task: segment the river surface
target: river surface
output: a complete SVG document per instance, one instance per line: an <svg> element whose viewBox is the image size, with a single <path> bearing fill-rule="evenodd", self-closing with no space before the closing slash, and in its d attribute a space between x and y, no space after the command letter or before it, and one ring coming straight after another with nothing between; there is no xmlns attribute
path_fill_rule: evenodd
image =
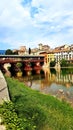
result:
<svg viewBox="0 0 73 130"><path fill-rule="evenodd" d="M54 69L45 68L45 69L32 72L33 71L28 72L24 72L24 75L20 77L16 77L16 76L14 77L20 80L18 81L25 82L23 83L32 89L34 89L41 92L45 94L49 94L54 96L62 100L68 101L73 107L73 71L70 70L70 71L66 69L61 70L57 70L57 71Z"/></svg>

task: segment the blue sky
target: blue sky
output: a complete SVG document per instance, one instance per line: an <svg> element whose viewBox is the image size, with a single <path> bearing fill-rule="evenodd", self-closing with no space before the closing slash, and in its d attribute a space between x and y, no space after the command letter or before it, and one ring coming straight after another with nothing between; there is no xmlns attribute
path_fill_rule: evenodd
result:
<svg viewBox="0 0 73 130"><path fill-rule="evenodd" d="M19 49L20 46L26 46L28 49L29 47L33 48L37 47L39 43L46 44L47 44L52 48L54 48L58 46L66 44L70 45L73 44L73 0L10 0L0 0L0 50L3 49Z"/></svg>

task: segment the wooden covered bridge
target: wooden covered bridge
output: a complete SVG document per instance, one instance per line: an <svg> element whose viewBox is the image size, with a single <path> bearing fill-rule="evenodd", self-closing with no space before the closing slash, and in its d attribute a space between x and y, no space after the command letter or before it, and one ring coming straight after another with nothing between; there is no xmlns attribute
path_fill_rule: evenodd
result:
<svg viewBox="0 0 73 130"><path fill-rule="evenodd" d="M19 63L22 63L25 70L27 70L30 69L28 70L33 69L41 69L42 65L43 67L44 61L44 56L37 55L39 56L31 55L22 56L20 55L0 55L0 70L2 66L7 63L10 63L11 65Z"/></svg>

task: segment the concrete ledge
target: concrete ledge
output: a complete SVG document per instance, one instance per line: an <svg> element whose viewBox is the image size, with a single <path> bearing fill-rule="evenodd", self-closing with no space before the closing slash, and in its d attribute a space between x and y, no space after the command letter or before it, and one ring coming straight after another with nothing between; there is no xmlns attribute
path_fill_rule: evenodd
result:
<svg viewBox="0 0 73 130"><path fill-rule="evenodd" d="M2 101L9 101L10 100L8 91L7 84L3 75L0 69L0 104L4 102Z"/></svg>

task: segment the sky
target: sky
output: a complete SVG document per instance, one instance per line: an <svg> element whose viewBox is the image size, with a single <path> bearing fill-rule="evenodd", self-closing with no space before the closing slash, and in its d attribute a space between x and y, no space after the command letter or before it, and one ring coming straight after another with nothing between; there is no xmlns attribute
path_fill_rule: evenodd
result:
<svg viewBox="0 0 73 130"><path fill-rule="evenodd" d="M0 50L7 49L17 49L21 46L25 46L28 48L33 48L38 47L38 44L41 43L44 45L48 45L52 48L66 44L69 45L73 44L73 0L0 0Z"/></svg>

